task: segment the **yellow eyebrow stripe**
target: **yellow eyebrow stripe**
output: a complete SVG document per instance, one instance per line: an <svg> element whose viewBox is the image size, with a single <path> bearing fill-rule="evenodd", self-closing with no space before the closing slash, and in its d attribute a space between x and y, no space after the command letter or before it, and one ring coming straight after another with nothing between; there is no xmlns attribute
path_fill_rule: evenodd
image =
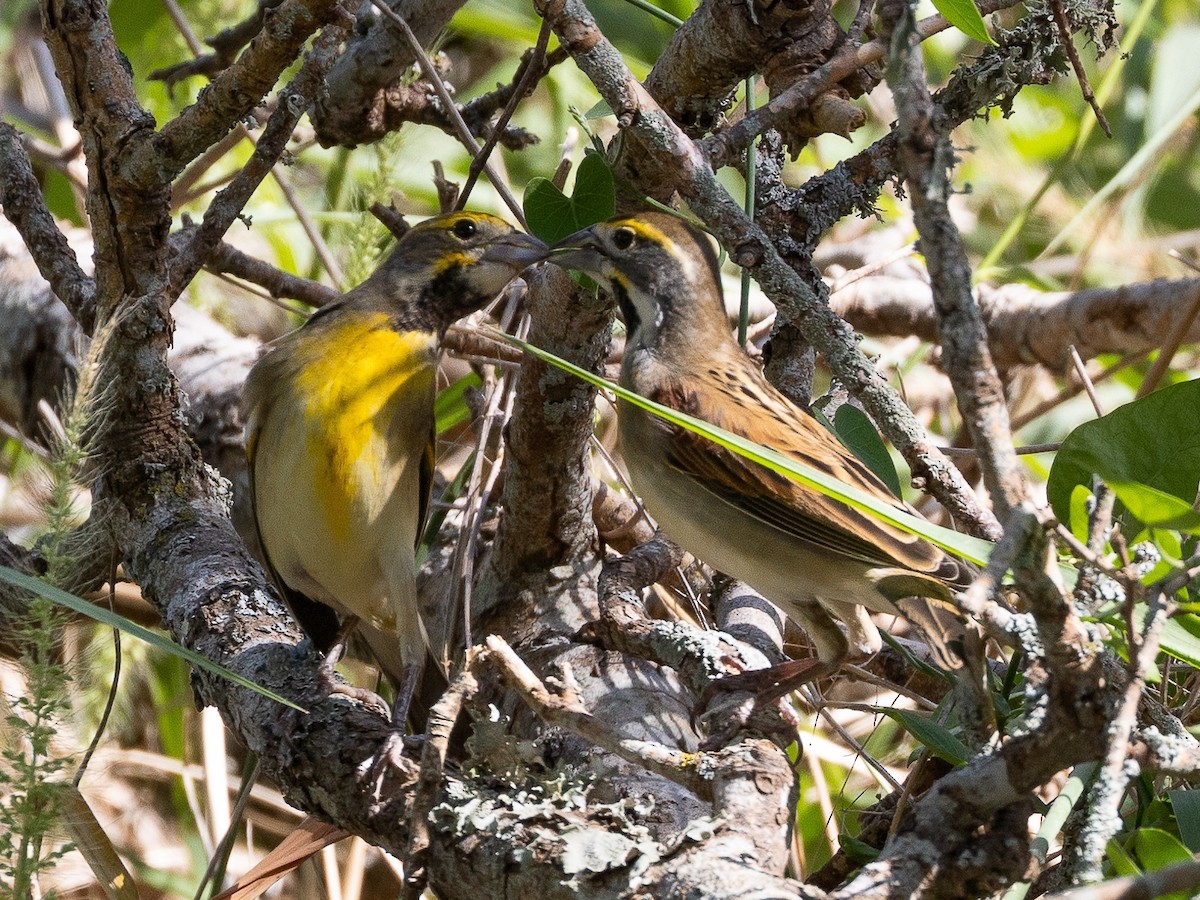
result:
<svg viewBox="0 0 1200 900"><path fill-rule="evenodd" d="M636 219L629 219L618 223L615 227L629 228L639 235L665 247L674 247L674 242L663 231L652 225Z"/></svg>

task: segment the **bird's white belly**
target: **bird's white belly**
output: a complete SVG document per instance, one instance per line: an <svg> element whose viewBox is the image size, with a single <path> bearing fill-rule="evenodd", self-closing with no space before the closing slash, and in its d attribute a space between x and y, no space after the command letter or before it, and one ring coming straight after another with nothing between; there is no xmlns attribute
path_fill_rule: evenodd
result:
<svg viewBox="0 0 1200 900"><path fill-rule="evenodd" d="M816 548L768 524L698 486L692 478L667 465L662 458L651 452L632 450L632 444L656 448L656 441L624 441L623 448L633 486L665 533L686 550L722 572L744 582L787 610L796 604L817 599L834 602L830 609L844 619L838 606L860 604L878 612L897 612L892 605L872 588L867 577L868 564ZM653 426L627 421L635 416L622 417L622 433Z"/></svg>

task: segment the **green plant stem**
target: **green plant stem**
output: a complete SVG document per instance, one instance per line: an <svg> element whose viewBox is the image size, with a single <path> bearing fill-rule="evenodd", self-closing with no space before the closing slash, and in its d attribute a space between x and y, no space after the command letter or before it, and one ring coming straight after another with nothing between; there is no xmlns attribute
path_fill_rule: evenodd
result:
<svg viewBox="0 0 1200 900"><path fill-rule="evenodd" d="M641 10L646 12L673 27L677 28L683 24L683 20L645 0L626 0L624 1Z"/></svg>

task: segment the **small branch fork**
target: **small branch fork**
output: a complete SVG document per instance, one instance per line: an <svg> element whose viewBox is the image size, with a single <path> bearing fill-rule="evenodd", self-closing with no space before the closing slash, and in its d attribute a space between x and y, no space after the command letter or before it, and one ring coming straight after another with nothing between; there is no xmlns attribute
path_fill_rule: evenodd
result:
<svg viewBox="0 0 1200 900"><path fill-rule="evenodd" d="M474 157L486 159L481 153L481 148L469 129L440 74L432 64L416 36L406 21L381 0L370 0L376 9L403 34L411 49L424 76L434 87L442 104L454 127L455 135ZM481 167L517 221L524 227L525 222L522 208L505 180L496 173L491 165L485 161Z"/></svg>
<svg viewBox="0 0 1200 900"><path fill-rule="evenodd" d="M815 99L859 69L881 61L887 52L887 41L881 37L863 44L849 42L831 59L771 99L769 103L747 114L735 124L700 142L701 151L714 169L736 163L754 139L767 130L774 128L792 118L801 110L810 106ZM952 27L941 15L934 15L917 23L917 34L924 39ZM1017 5L1020 0L984 0L978 3L981 14L985 15Z"/></svg>

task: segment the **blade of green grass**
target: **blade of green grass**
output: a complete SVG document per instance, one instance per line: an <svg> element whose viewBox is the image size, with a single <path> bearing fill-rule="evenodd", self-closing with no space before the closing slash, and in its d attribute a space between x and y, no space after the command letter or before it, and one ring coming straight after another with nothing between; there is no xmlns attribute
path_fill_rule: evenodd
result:
<svg viewBox="0 0 1200 900"><path fill-rule="evenodd" d="M107 626L115 628L212 674L222 677L235 684L303 713L308 711L291 701L264 688L195 652L181 646L161 635L113 612L9 567L0 566L0 579L18 587L36 594Z"/></svg>
<svg viewBox="0 0 1200 900"><path fill-rule="evenodd" d="M919 536L954 555L980 565L985 565L994 546L989 542L942 527L883 502L856 488L841 482L813 468L795 461L774 450L752 442L733 433L645 398L550 353L502 332L492 331L493 335L537 358L572 374L676 425L703 436L740 455L905 531Z"/></svg>

